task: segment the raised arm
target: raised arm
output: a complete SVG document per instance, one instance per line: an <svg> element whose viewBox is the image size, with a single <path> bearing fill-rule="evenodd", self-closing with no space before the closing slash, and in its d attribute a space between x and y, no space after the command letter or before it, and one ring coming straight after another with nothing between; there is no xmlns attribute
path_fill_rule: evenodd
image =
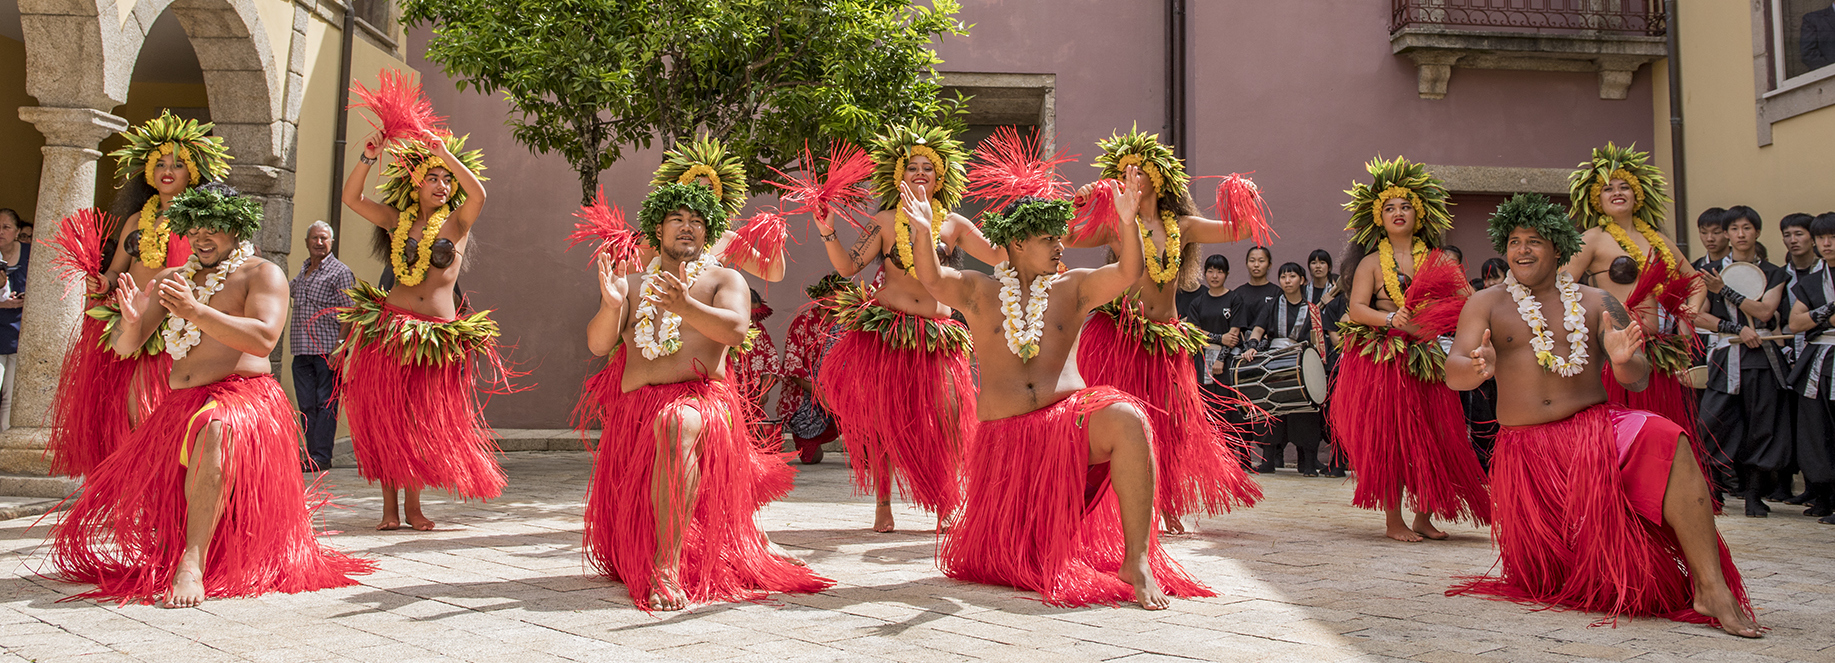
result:
<svg viewBox="0 0 1835 663"><path fill-rule="evenodd" d="M1184 243L1220 243L1241 241L1251 236L1252 230L1246 223L1241 228L1222 221L1210 219L1194 215L1187 215L1179 217Z"/></svg>
<svg viewBox="0 0 1835 663"><path fill-rule="evenodd" d="M264 260L251 266L242 316L234 316L198 302L192 294L190 285L178 279L170 278L160 280L157 293L162 305L175 317L191 321L201 333L245 354L265 357L272 352L287 325L289 287L284 274L278 266Z"/></svg>
<svg viewBox="0 0 1835 663"><path fill-rule="evenodd" d="M486 191L477 176L454 155L450 151L443 138L431 131L425 131L422 139L432 152L444 162L447 168L453 175L456 183L466 195L465 202L454 211L450 218L460 224L461 229L468 230L478 218L486 201Z"/></svg>
<svg viewBox="0 0 1835 663"><path fill-rule="evenodd" d="M995 265L1008 260L1006 248L993 246L970 220L958 214L951 213L946 217L945 228L941 232L946 244L961 249L977 259L990 265Z"/></svg>
<svg viewBox="0 0 1835 663"><path fill-rule="evenodd" d="M954 308L969 308L975 300L975 291L978 281L956 269L942 266L934 250L912 250L916 279L940 302ZM932 213L930 197L922 188L914 189L900 181L901 206L911 223L911 242L914 247L931 247L934 243L930 221Z"/></svg>
<svg viewBox="0 0 1835 663"><path fill-rule="evenodd" d="M1445 383L1448 388L1458 391L1467 391L1477 388L1495 374L1496 354L1491 338L1489 314L1499 293L1491 291L1481 291L1470 299L1463 308L1458 322L1452 347L1448 353L1445 366Z"/></svg>
<svg viewBox="0 0 1835 663"><path fill-rule="evenodd" d="M844 277L852 277L881 256L883 243L881 229L894 223L893 211L883 211L869 218L858 239L851 248L841 244L830 216L823 210L818 209L815 213L815 219L825 251L835 271Z"/></svg>
<svg viewBox="0 0 1835 663"><path fill-rule="evenodd" d="M1139 197L1141 191L1151 191L1151 185L1144 173L1130 165L1121 183L1114 192L1115 207L1120 220L1116 241L1117 262L1095 269L1082 280L1079 293L1079 310L1085 313L1118 297L1139 281L1146 268L1138 230Z"/></svg>
<svg viewBox="0 0 1835 663"><path fill-rule="evenodd" d="M613 257L601 252L597 257L597 265L600 305L587 327L587 341L589 349L595 356L606 356L616 349L621 340L623 323L625 319L624 307L629 287L629 280L619 273Z"/></svg>

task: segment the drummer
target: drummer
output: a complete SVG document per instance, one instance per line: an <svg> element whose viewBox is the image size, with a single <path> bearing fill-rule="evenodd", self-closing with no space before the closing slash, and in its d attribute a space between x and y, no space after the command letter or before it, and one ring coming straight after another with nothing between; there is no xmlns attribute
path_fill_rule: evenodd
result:
<svg viewBox="0 0 1835 663"><path fill-rule="evenodd" d="M1207 334L1207 344L1202 356L1197 358L1200 388L1206 392L1206 405L1225 410L1220 413L1232 426L1242 426L1245 422L1243 411L1225 404L1238 400L1228 384L1230 360L1242 345L1243 333L1238 330L1241 307L1238 301L1238 292L1226 287L1231 264L1225 255L1214 254L1207 257L1204 263L1203 282L1195 294L1180 305L1179 316L1193 323ZM1246 468L1249 460L1240 459Z"/></svg>
<svg viewBox="0 0 1835 663"><path fill-rule="evenodd" d="M1324 332L1315 322L1319 307L1306 299L1307 273L1298 263L1288 262L1279 267L1277 279L1280 292L1272 305L1265 306L1253 324L1242 360L1250 361L1260 352L1280 352L1301 346L1320 348L1325 345ZM1286 447L1291 444L1298 449L1296 468L1302 476L1317 477L1323 469L1318 457L1324 422L1321 414L1316 411L1284 414L1272 420L1261 438L1262 461L1255 471L1265 474L1272 473L1283 464Z"/></svg>
<svg viewBox="0 0 1835 663"><path fill-rule="evenodd" d="M1727 256L1702 272L1707 294L1707 309L1696 317L1699 327L1713 332L1708 352L1709 380L1700 405L1700 422L1716 466L1733 467L1736 481L1730 485L1745 501L1745 516L1767 517L1770 509L1761 499L1776 487L1776 474L1793 460L1794 423L1783 418L1781 404L1786 395L1780 387L1786 370L1777 342L1760 338L1778 334L1785 311L1780 311L1789 273L1757 255L1757 240L1763 225L1758 213L1745 205L1727 209L1726 226L1731 249ZM1743 279L1737 274L1743 271L1751 276Z"/></svg>

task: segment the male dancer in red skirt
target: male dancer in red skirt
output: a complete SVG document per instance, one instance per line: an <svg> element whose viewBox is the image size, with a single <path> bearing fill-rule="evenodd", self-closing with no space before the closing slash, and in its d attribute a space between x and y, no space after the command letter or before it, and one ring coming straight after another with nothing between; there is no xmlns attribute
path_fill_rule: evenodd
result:
<svg viewBox="0 0 1835 663"><path fill-rule="evenodd" d="M771 448L762 448L749 435L756 408L745 401L729 374L727 355L744 342L749 326L749 289L738 271L722 266L710 247L727 229L727 216L710 188L694 184L662 184L645 201L639 217L643 237L656 255L640 273L622 276L611 254L599 255L600 308L587 327L587 343L596 356L612 355L607 367L588 380L578 409L602 428L585 515L587 558L597 572L625 583L634 602L644 610L681 610L692 603L749 600L768 592L817 592L833 585L769 542L752 520L757 509L791 490L794 470Z"/></svg>
<svg viewBox="0 0 1835 663"><path fill-rule="evenodd" d="M1154 521L1156 482L1152 430L1141 401L1113 387L1085 387L1074 357L1083 318L1094 308L1116 298L1140 277L1144 268L1133 218L1148 178L1136 167L1127 168L1127 186L1115 198L1121 221L1119 262L1096 269L1059 270L1067 224L1073 213L1070 201L1023 197L982 223L989 239L1007 250L1009 259L995 267L998 279L975 272L943 268L932 251L914 251L917 278L938 300L963 312L972 334L982 385L977 406L980 419L967 462L967 489L960 520L946 533L938 563L951 578L1037 590L1054 606L1133 601L1150 611L1169 607L1168 595L1209 596L1211 591L1188 576L1156 543ZM904 185L902 204L918 246L930 246L929 196Z"/></svg>
<svg viewBox="0 0 1835 663"><path fill-rule="evenodd" d="M1561 266L1582 248L1581 238L1560 207L1537 195L1520 195L1503 204L1490 221L1490 236L1511 270L1503 285L1474 294L1463 309L1445 377L1449 388L1469 391L1493 376L1500 386L1497 414L1501 426L1492 462L1493 536L1499 550L1502 574L1472 579L1448 591L1604 613L1606 621L1621 616L1660 616L1679 621L1713 624L1736 636L1760 636L1738 573L1715 528L1708 488L1685 430L1659 415L1610 403L1599 375L1608 365L1617 381L1634 392L1646 388L1652 368L1644 347L1644 331L1616 298L1602 290L1579 285Z"/></svg>
<svg viewBox="0 0 1835 663"><path fill-rule="evenodd" d="M207 597L254 596L275 591L291 593L356 584L348 575L373 570L373 564L325 549L315 537L307 493L297 466L298 416L270 372L268 357L287 325L288 287L283 269L254 255L251 239L259 227L260 204L213 182L178 195L166 213L172 231L188 237L192 256L183 266L158 271L143 291L129 274L120 275L115 293L122 315L111 340L114 352L130 357L156 332L163 336L165 352L173 357L169 394L126 442L88 475L83 492L53 534L52 560L62 579L97 585L81 597L114 599L123 603L162 600L167 607L194 607Z"/></svg>

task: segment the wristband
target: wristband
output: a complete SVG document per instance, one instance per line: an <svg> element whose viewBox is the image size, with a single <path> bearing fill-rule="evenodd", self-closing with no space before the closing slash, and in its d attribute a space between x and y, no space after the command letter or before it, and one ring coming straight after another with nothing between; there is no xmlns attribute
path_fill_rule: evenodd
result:
<svg viewBox="0 0 1835 663"><path fill-rule="evenodd" d="M371 157L364 154L360 154L359 157L360 162L366 165L373 165L378 161L378 157Z"/></svg>
<svg viewBox="0 0 1835 663"><path fill-rule="evenodd" d="M1726 302L1730 308L1736 308L1748 298L1729 287L1724 286L1719 293Z"/></svg>
<svg viewBox="0 0 1835 663"><path fill-rule="evenodd" d="M1387 327L1393 327L1393 321L1399 311L1388 313L1384 325Z"/></svg>
<svg viewBox="0 0 1835 663"><path fill-rule="evenodd" d="M831 232L829 233L820 235L821 239L825 242L837 239L836 233Z"/></svg>
<svg viewBox="0 0 1835 663"><path fill-rule="evenodd" d="M1826 325L1832 313L1831 306L1835 306L1835 304L1821 306L1809 312L1809 317L1818 325Z"/></svg>
<svg viewBox="0 0 1835 663"><path fill-rule="evenodd" d="M1735 335L1739 334L1744 326L1734 320L1721 320L1717 327L1718 333Z"/></svg>

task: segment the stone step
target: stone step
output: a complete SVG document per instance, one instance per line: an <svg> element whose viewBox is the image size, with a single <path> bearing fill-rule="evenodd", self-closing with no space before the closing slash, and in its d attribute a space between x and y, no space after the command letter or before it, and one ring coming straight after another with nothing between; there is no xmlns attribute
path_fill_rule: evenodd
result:
<svg viewBox="0 0 1835 663"><path fill-rule="evenodd" d="M0 474L0 520L39 515L60 507L66 497L82 486L80 481L66 478L12 474Z"/></svg>

